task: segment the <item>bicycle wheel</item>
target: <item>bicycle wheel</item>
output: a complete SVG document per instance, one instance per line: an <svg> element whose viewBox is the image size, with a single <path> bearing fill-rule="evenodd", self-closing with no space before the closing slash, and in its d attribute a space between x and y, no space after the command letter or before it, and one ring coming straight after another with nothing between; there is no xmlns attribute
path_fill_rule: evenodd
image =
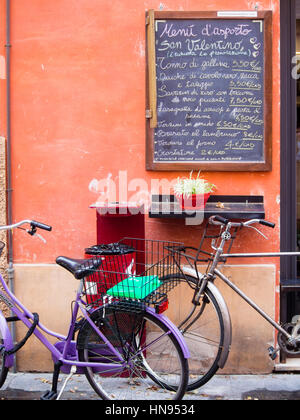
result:
<svg viewBox="0 0 300 420"><path fill-rule="evenodd" d="M9 369L6 367L5 366L5 356L3 352L1 350L3 349L4 345L4 341L0 328L0 388L2 387L6 380Z"/></svg>
<svg viewBox="0 0 300 420"><path fill-rule="evenodd" d="M199 388L209 381L219 369L218 363L221 356L224 339L224 323L221 311L217 302L212 293L207 288L204 292L198 307L192 303L196 281L193 277L178 274L174 276L168 276L167 281L180 280L181 284L174 289L170 294L170 301L172 301L172 293L177 293L180 297L180 301L182 304L171 306L171 310L176 306L176 313L172 314L169 309L168 315L171 320L176 324L183 335L187 346L190 352L189 365L189 379L187 391L190 391ZM189 319L188 317L192 310L194 310L193 314ZM181 302L188 302L188 307ZM166 388L169 385L164 382ZM176 323L174 318L177 318ZM162 378L158 380L161 382Z"/></svg>
<svg viewBox="0 0 300 420"><path fill-rule="evenodd" d="M140 400L148 400L152 399L159 400L181 399L185 392L188 380L188 361L184 357L181 348L173 334L163 322L147 312L135 313L107 308L100 308L91 315L93 322L109 342L105 342L86 320L78 335L77 341L79 360L85 362L98 362L103 364L101 368L85 367L85 374L91 386L100 397L104 399L121 400L125 399ZM163 387L161 383L158 387L144 365L144 360L147 360L148 367L160 377L164 378L164 383L172 383L173 387ZM119 361L109 345L113 345L114 349L118 351L122 359L122 368ZM106 369L105 364L110 364Z"/></svg>

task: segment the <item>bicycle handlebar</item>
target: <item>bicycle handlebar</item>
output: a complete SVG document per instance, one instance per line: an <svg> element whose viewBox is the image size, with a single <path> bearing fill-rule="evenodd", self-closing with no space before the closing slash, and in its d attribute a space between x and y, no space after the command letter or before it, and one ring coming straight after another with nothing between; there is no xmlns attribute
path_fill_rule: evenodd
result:
<svg viewBox="0 0 300 420"><path fill-rule="evenodd" d="M38 221L28 220L26 219L11 225L6 225L0 226L0 230L8 230L12 229L17 228L25 224L29 224L31 227L31 229L35 229L37 228L49 231L53 230L52 229L52 227L43 223L37 222Z"/></svg>
<svg viewBox="0 0 300 420"><path fill-rule="evenodd" d="M35 221L31 221L31 226L41 229L48 231L51 231L52 229L52 227L43 223L42 223Z"/></svg>
<svg viewBox="0 0 300 420"><path fill-rule="evenodd" d="M259 223L266 226L271 228L275 228L276 225L274 225L276 224L265 220L260 220Z"/></svg>
<svg viewBox="0 0 300 420"><path fill-rule="evenodd" d="M223 225L227 226L230 222L231 227L245 227L258 223L271 228L275 228L276 225L274 223L261 219L251 219L245 222L232 222L228 219L224 218L223 217L219 215L214 215L216 216L211 216L209 219L209 223L216 226Z"/></svg>
<svg viewBox="0 0 300 420"><path fill-rule="evenodd" d="M212 224L219 225L219 223L215 223L214 224L215 220L221 223L222 224L227 225L229 223L229 219L223 218L222 216L216 215L215 216L211 216L209 219L209 222Z"/></svg>

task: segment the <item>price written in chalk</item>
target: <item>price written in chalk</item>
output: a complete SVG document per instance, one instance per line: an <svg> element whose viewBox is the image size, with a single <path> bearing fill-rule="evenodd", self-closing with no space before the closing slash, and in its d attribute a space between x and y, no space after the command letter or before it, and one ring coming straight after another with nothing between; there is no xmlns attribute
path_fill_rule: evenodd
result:
<svg viewBox="0 0 300 420"><path fill-rule="evenodd" d="M154 133L154 162L264 162L264 105L265 101L264 88L265 65L264 60L264 26L262 20L240 19L192 19L163 19L156 22L155 40L157 99L157 109L158 123Z"/></svg>

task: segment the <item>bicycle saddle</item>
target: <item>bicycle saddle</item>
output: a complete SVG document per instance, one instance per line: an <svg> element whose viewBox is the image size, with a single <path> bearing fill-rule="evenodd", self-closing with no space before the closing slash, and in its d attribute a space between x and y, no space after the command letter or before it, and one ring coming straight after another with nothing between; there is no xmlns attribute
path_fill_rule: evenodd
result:
<svg viewBox="0 0 300 420"><path fill-rule="evenodd" d="M102 262L101 258L83 259L72 259L64 256L60 256L56 258L56 263L66 269L73 274L76 279L81 279L91 274L101 266Z"/></svg>

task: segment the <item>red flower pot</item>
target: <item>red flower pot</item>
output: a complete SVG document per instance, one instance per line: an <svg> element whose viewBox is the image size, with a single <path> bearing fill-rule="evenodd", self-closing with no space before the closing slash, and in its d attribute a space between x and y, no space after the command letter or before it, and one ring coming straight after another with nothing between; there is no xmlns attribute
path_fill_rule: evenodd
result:
<svg viewBox="0 0 300 420"><path fill-rule="evenodd" d="M197 210L204 209L207 201L210 196L210 193L206 193L204 194L193 194L187 197L187 196L182 195L178 197L177 198L183 210Z"/></svg>

